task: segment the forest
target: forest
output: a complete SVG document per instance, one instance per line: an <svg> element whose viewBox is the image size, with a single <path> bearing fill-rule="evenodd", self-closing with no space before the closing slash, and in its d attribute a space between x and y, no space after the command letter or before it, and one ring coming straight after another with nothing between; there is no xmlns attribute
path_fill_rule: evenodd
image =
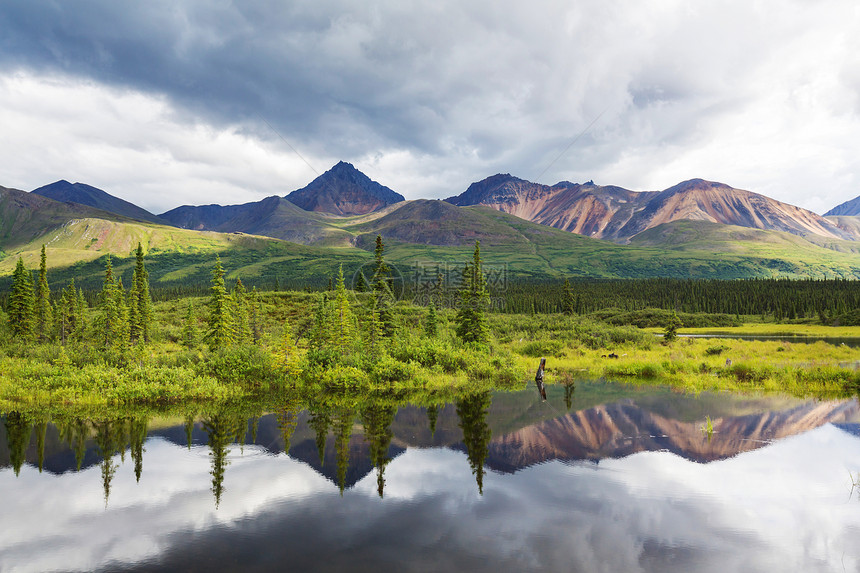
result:
<svg viewBox="0 0 860 573"><path fill-rule="evenodd" d="M823 344L785 344L777 342L677 338L678 329L697 327L733 327L749 321L837 325L857 324L860 290L856 281L814 280L685 281L681 280L510 282L501 274L486 271L479 242L459 272L429 273L422 282L396 281L381 237L377 237L373 262L347 280L342 266L335 270L328 286L285 291L250 288L240 279L229 281L219 256L212 262L209 288L153 297L143 249L138 245L128 290L107 256L100 291L83 291L72 279L55 293L50 286L45 248L36 275L18 260L0 319L0 411L14 411L58 406L67 409L137 404L158 405L245 400L297 386L312 393L389 391L438 393L520 387L531 379L539 357L548 358L548 383L583 377L669 384L692 390L711 388L784 391L800 395L837 395L854 392L860 382L851 348ZM659 329L662 338L644 328Z"/></svg>

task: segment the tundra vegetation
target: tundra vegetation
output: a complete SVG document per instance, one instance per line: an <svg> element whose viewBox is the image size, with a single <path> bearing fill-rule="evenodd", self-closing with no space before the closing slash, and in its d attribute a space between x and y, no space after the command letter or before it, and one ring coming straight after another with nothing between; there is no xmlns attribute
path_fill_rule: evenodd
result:
<svg viewBox="0 0 860 573"><path fill-rule="evenodd" d="M563 383L586 378L669 385L692 391L708 390L779 391L801 396L837 397L856 393L860 386L856 348L817 342L813 344L772 341L694 339L677 336L695 328L754 330L758 327L812 332L816 336L860 336L855 320L860 306L860 288L852 281L614 281L531 285L509 284L495 293L487 282L480 244L476 243L472 258L462 266L455 293L435 291L420 305L397 299L395 282L381 237L377 237L373 260L348 287L343 266L333 270L330 288L323 290L260 290L228 275L219 257L212 260L209 291L152 299L143 247L138 246L128 291L107 257L100 291L84 292L71 280L61 288L49 289L44 248L37 277L18 260L0 319L0 412L13 412L237 403L297 392L307 396L356 396L394 393L428 405L471 392L521 387L532 378L539 357L547 358L546 382ZM594 303L601 295L617 306L609 309Z"/></svg>

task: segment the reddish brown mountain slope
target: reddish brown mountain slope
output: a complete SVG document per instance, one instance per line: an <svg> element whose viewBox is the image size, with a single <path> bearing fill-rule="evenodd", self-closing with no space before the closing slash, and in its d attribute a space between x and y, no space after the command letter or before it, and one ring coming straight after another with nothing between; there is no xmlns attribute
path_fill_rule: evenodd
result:
<svg viewBox="0 0 860 573"><path fill-rule="evenodd" d="M699 220L759 229L784 231L800 235L816 235L830 238L851 239L855 237L818 214L761 195L722 184L696 179L684 182L660 192L636 192L618 187L562 182L552 186L536 184L502 173L471 185L463 194L445 200L456 205L486 205L534 222L589 236L623 242L643 231L661 224L684 219Z"/></svg>
<svg viewBox="0 0 860 573"><path fill-rule="evenodd" d="M704 462L731 457L745 451L756 449L774 440L805 432L827 423L836 423L854 419L858 412L858 402L809 402L787 411L780 411L713 420L714 432L710 438L701 430L702 422L692 423L666 418L639 407L629 399L572 413L495 438L490 442L488 459L499 469L520 468L555 459L567 461L623 457L641 451L668 450L691 460Z"/></svg>

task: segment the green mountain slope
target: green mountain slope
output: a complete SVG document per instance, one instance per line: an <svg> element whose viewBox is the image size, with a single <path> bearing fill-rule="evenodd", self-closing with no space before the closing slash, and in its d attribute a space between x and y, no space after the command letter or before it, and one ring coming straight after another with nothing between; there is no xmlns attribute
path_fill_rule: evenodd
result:
<svg viewBox="0 0 860 573"><path fill-rule="evenodd" d="M48 198L18 190L0 187L0 253L22 246L52 230L60 227L70 220L80 218L96 218L119 221L128 219L84 205L62 203Z"/></svg>
<svg viewBox="0 0 860 573"><path fill-rule="evenodd" d="M740 228L704 222L679 221L660 226L644 236L639 243L624 245L594 239L530 222L488 207L456 207L439 201L412 201L376 219L346 229L358 234L356 245L372 249L372 239L378 232L387 240L391 260L409 266L426 265L435 261L461 263L469 257L475 240L480 240L487 263L506 266L509 277L541 279L567 276L613 278L659 277L736 278L783 276L790 277L810 277L838 276L860 279L860 256L852 250L840 252L820 246L788 233ZM859 246L849 241L838 241L841 248L854 249ZM667 236L657 240L659 232Z"/></svg>
<svg viewBox="0 0 860 573"><path fill-rule="evenodd" d="M91 217L72 218L68 212L64 224L58 211L41 222L50 228L37 235L37 220L48 211L27 215L25 206L18 205L17 228L35 236L21 245L20 240L0 244L8 254L0 263L0 275L9 275L20 253L31 270L37 268L40 245L47 244L52 283L74 278L96 287L101 279L103 255L110 253L128 261L116 261L121 272L131 272L131 254L139 241L144 245L154 286L207 285L216 252L220 253L230 277L265 285L300 288L305 285L323 286L342 263L347 277L371 258L376 234L385 238L387 259L408 282L437 267L455 274L471 255L476 240L480 240L487 270L496 274L496 280L545 280L566 277L625 278L656 277L712 278L785 277L831 277L860 278L860 256L855 243L825 238L831 249L787 233L734 227L699 221L676 221L647 230L629 246L598 240L530 222L488 207L459 207L440 201L421 200L399 203L371 215L343 218L330 217L308 212L281 225L341 246L302 245L272 238L238 233L203 232L138 222ZM267 223L277 227L276 217Z"/></svg>
<svg viewBox="0 0 860 573"><path fill-rule="evenodd" d="M148 211L129 202L109 194L101 189L82 183L71 183L65 180L61 180L31 191L33 194L40 195L61 202L71 202L92 207L132 219L160 224L167 224L167 221L161 220L156 216Z"/></svg>

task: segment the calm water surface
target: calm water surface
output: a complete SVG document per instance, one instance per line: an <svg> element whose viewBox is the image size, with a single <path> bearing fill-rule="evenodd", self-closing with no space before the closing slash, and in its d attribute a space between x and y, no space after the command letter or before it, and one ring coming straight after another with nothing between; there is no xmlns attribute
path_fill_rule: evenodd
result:
<svg viewBox="0 0 860 573"><path fill-rule="evenodd" d="M174 421L158 419L30 421L9 414L0 425L0 532L0 571L268 571L272 570L329 571L856 571L860 566L860 500L851 485L860 479L860 411L856 400L830 402L723 394L684 395L663 390L580 382L574 387L550 386L544 403L533 386L524 392L480 394L431 411L413 406L366 406L358 411L282 411L250 421L221 416ZM703 430L709 416L714 432Z"/></svg>

